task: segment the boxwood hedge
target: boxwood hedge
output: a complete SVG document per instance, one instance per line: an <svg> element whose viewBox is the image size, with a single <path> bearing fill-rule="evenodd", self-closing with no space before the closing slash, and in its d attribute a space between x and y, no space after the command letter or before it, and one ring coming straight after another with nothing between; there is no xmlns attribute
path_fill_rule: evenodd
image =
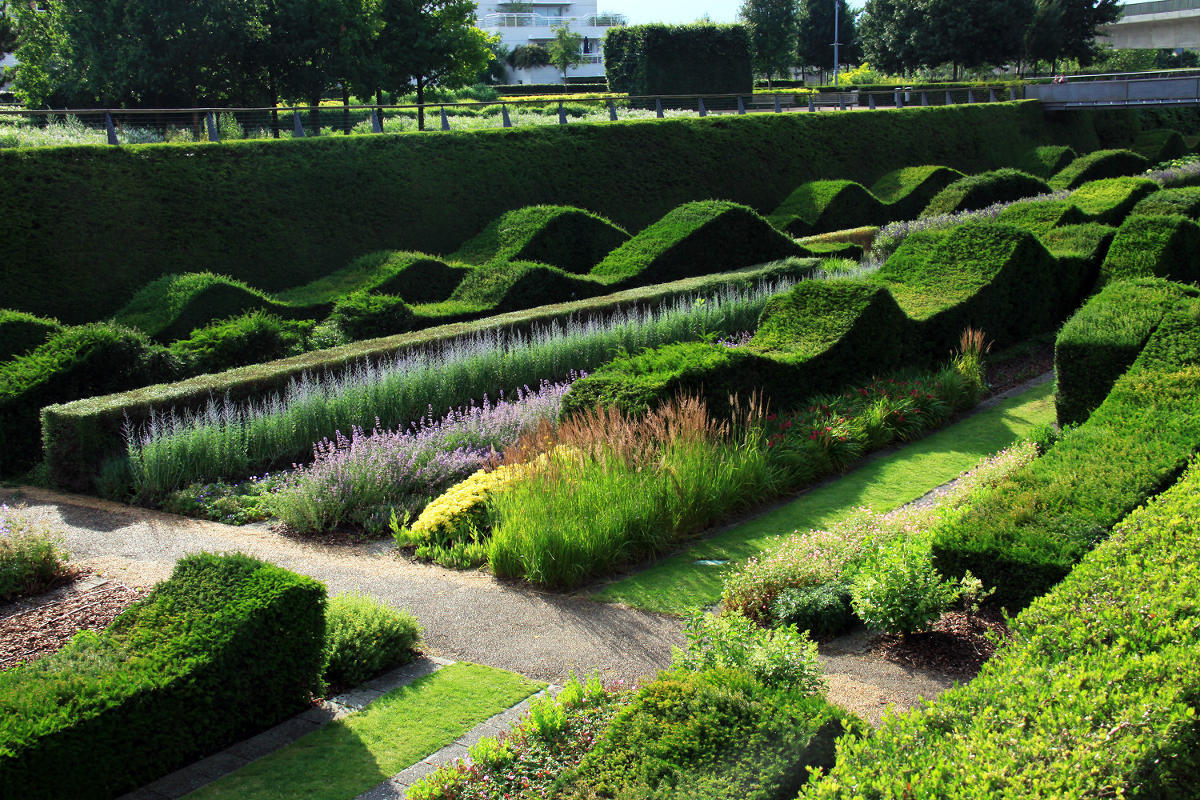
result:
<svg viewBox="0 0 1200 800"><path fill-rule="evenodd" d="M473 264L484 264L495 261L524 261L539 262L576 274L586 274L610 252L629 239L628 232L599 215L574 207L541 205L517 209L503 214L451 255L450 259Z"/></svg>
<svg viewBox="0 0 1200 800"><path fill-rule="evenodd" d="M1200 449L1200 429L1193 423L1200 413L1200 300L1186 297L1168 310L1131 367L1082 426L1040 458L932 532L934 562L941 574L957 578L969 570L996 591L996 599L1010 609L1021 609L1064 577L1079 559L1109 532L1114 524L1177 477L1191 455Z"/></svg>
<svg viewBox="0 0 1200 800"><path fill-rule="evenodd" d="M83 632L57 653L0 674L0 786L6 798L109 798L139 787L183 765L277 723L302 709L321 691L325 624L325 589L320 583L243 555L194 554L179 561L171 577L118 618L104 633Z"/></svg>
<svg viewBox="0 0 1200 800"><path fill-rule="evenodd" d="M1074 189L1090 181L1106 178L1135 175L1144 172L1152 166L1150 161L1137 153L1127 150L1116 149L1114 150L1098 150L1079 157L1050 178L1049 183L1055 189Z"/></svg>
<svg viewBox="0 0 1200 800"><path fill-rule="evenodd" d="M45 342L48 337L62 329L62 325L55 320L43 318L22 312L0 309L0 363L8 360L17 355L23 354Z"/></svg>
<svg viewBox="0 0 1200 800"><path fill-rule="evenodd" d="M1163 214L1167 215L1180 214L1188 217L1194 220L1200 216L1200 187L1190 186L1158 190L1141 199L1134 208L1132 213L1142 215Z"/></svg>
<svg viewBox="0 0 1200 800"><path fill-rule="evenodd" d="M1176 486L1132 514L1055 589L1020 614L1011 625L1012 637L971 683L946 692L919 710L889 717L871 737L841 740L834 769L802 790L800 799L871 798L966 800L983 797L1012 798L1119 797L1184 798L1194 796L1200 767L1200 729L1195 702L1200 693L1200 628L1195 597L1200 596L1200 526L1200 467L1193 466Z"/></svg>
<svg viewBox="0 0 1200 800"><path fill-rule="evenodd" d="M1158 184L1146 178L1132 177L1118 177L1091 181L1074 190L1067 200L1078 207L1090 220L1112 225L1119 224L1142 198L1158 190Z"/></svg>
<svg viewBox="0 0 1200 800"><path fill-rule="evenodd" d="M1032 200L1014 204L1002 210L996 219L999 222L1020 227L1040 235L1058 226L1082 223L1088 221L1088 216L1082 212L1076 204L1066 200Z"/></svg>
<svg viewBox="0 0 1200 800"><path fill-rule="evenodd" d="M884 204L860 183L848 180L827 180L806 183L795 189L767 218L774 226L794 236L799 237L841 229L883 224L889 220Z"/></svg>
<svg viewBox="0 0 1200 800"><path fill-rule="evenodd" d="M1019 169L1043 178L1048 178L1069 165L1078 155L1074 149L1066 145L1044 145L1031 149L1017 165Z"/></svg>
<svg viewBox="0 0 1200 800"><path fill-rule="evenodd" d="M1058 140L1087 150L1100 145L1091 113L1081 112L1066 119L1047 120L1037 102L908 109L878 115L766 114L407 135L372 135L189 144L6 149L0 155L0 238L10 247L0 271L4 306L77 324L112 315L144 285L185 265L219 264L219 272L271 293L301 285L345 267L355 257L382 250L410 250L444 254L453 252L491 220L515 207L550 203L588 208L628 230L639 230L681 203L707 197L725 198L758 209L772 209L800 183L825 177L872 181L887 171L917 163L944 164L968 172L1014 164L1030 147ZM337 176L339 191L330 191L331 176Z"/></svg>
<svg viewBox="0 0 1200 800"><path fill-rule="evenodd" d="M1198 291L1181 284L1155 278L1113 281L1093 297L1067 321L1057 335L1055 346L1056 404L1058 421L1062 425L1082 423L1105 399L1116 381L1135 360L1169 308L1187 296L1196 296Z"/></svg>
<svg viewBox="0 0 1200 800"><path fill-rule="evenodd" d="M949 185L930 200L921 213L922 217L954 213L985 208L996 203L1013 201L1050 192L1050 186L1041 179L1015 169L1005 168L962 178Z"/></svg>
<svg viewBox="0 0 1200 800"><path fill-rule="evenodd" d="M1099 278L1101 283L1121 278L1156 276L1186 282L1200 280L1200 225L1181 215L1155 215L1151 216L1129 215L1119 227L1102 266Z"/></svg>

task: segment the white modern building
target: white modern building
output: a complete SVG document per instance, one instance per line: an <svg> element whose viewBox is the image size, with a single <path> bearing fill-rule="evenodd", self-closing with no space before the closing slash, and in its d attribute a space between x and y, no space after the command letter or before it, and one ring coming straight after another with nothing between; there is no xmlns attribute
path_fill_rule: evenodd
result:
<svg viewBox="0 0 1200 800"><path fill-rule="evenodd" d="M1124 5L1122 18L1105 29L1102 34L1115 49L1200 49L1200 0L1150 0L1146 2L1131 2Z"/></svg>
<svg viewBox="0 0 1200 800"><path fill-rule="evenodd" d="M561 0L533 0L526 2L498 2L494 0L480 0L477 11L479 27L490 34L500 34L504 45L510 49L525 45L545 45L555 38L555 29L566 24L572 32L584 36L583 47L584 63L569 70L568 76L602 79L605 75L602 42L608 29L627 22L621 14L599 14L596 0L583 0L579 2L565 2ZM523 69L508 69L510 83L560 83L564 80L561 72L552 66Z"/></svg>

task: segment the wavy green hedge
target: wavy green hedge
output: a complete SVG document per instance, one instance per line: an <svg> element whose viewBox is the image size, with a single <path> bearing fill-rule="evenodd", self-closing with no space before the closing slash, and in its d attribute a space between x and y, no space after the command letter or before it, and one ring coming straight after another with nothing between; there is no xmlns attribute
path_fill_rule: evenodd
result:
<svg viewBox="0 0 1200 800"><path fill-rule="evenodd" d="M1184 282L1200 280L1200 225L1181 215L1154 215L1150 216L1130 215L1118 228L1101 269L1099 279L1101 283L1124 278L1157 276Z"/></svg>
<svg viewBox="0 0 1200 800"><path fill-rule="evenodd" d="M921 709L890 717L871 737L841 740L835 768L799 793L802 800L864 799L869 800L974 800L981 797L1010 798L1194 797L1200 768L1200 730L1196 710L1200 689L1200 620L1196 600L1200 593L1200 526L1200 468L1192 466L1176 486L1127 517L1108 540L1089 554L1058 587L1020 614L1012 625L1012 637L971 683L945 693Z"/></svg>
<svg viewBox="0 0 1200 800"><path fill-rule="evenodd" d="M1090 218L1076 204L1066 200L1032 200L1014 204L1002 210L996 217L998 222L1023 228L1039 235L1059 226L1085 223Z"/></svg>
<svg viewBox="0 0 1200 800"><path fill-rule="evenodd" d="M1142 130L1137 136L1130 149L1147 159L1152 164L1171 160L1183 157L1189 153L1189 149L1182 135L1177 131L1170 129Z"/></svg>
<svg viewBox="0 0 1200 800"><path fill-rule="evenodd" d="M586 274L608 254L630 238L628 232L603 217L579 208L541 205L517 209L503 214L451 255L450 259L473 264L485 264L495 261L527 261L543 263L571 273Z"/></svg>
<svg viewBox="0 0 1200 800"><path fill-rule="evenodd" d="M46 341L49 336L62 330L62 325L55 320L42 318L22 312L0 309L0 363L7 361L13 357L28 352Z"/></svg>
<svg viewBox="0 0 1200 800"><path fill-rule="evenodd" d="M112 315L142 287L167 273L209 266L269 293L298 286L339 270L359 256L386 249L450 254L506 210L529 205L558 204L587 208L628 230L641 229L682 203L711 196L772 210L800 183L828 177L872 181L888 171L916 163L943 164L971 173L1014 163L1033 146L1059 141L1089 150L1099 145L1092 115L1085 112L1060 120L1047 120L1036 102L907 109L876 115L766 114L407 135L371 135L190 144L45 148L0 151L0 237L9 248L0 270L4 306L76 324Z"/></svg>
<svg viewBox="0 0 1200 800"><path fill-rule="evenodd" d="M1050 192L1050 186L1042 179L1015 169L1005 168L962 178L949 185L932 198L919 215L925 217L982 209L997 203L1015 201L1020 199Z"/></svg>
<svg viewBox="0 0 1200 800"><path fill-rule="evenodd" d="M1098 150L1079 157L1049 179L1050 185L1055 189L1075 189L1087 182L1102 179L1140 174L1149 169L1153 164L1144 157L1129 150L1116 149L1112 150Z"/></svg>
<svg viewBox="0 0 1200 800"><path fill-rule="evenodd" d="M956 578L969 571L996 590L996 599L1010 609L1020 609L1055 585L1126 514L1174 481L1192 454L1200 449L1200 390L1200 300L1186 297L1169 308L1129 370L1114 385L1107 397L1080 428L1045 455L972 504L961 515L938 526L933 533L934 563L942 574Z"/></svg>
<svg viewBox="0 0 1200 800"><path fill-rule="evenodd" d="M197 554L181 559L171 577L100 633L82 632L60 652L0 674L0 794L28 799L112 798L302 711L321 690L325 625L325 588L317 582L240 554L226 555Z"/></svg>
<svg viewBox="0 0 1200 800"><path fill-rule="evenodd" d="M1146 196L1135 206L1132 213L1140 215L1152 215L1157 214L1166 215L1181 214L1194 220L1200 216L1200 187L1191 186L1161 189Z"/></svg>

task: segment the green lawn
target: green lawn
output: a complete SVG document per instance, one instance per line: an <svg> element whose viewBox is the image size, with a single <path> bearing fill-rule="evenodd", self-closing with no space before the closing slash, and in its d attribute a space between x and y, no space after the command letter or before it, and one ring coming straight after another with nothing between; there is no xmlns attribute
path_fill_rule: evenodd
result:
<svg viewBox="0 0 1200 800"><path fill-rule="evenodd" d="M820 527L840 518L858 506L885 512L915 499L972 467L982 458L1011 444L1037 425L1054 421L1053 384L1046 382L857 469L774 510L701 541L686 550L632 576L610 584L591 596L596 600L622 603L652 611L680 614L697 605L708 605L720 601L724 573L738 562L765 551L780 534ZM730 562L724 565L697 565L702 560Z"/></svg>
<svg viewBox="0 0 1200 800"><path fill-rule="evenodd" d="M384 695L361 712L350 715L300 739L187 796L193 800L348 800L450 743L486 719L514 705L545 686L517 674L480 665L459 662Z"/></svg>

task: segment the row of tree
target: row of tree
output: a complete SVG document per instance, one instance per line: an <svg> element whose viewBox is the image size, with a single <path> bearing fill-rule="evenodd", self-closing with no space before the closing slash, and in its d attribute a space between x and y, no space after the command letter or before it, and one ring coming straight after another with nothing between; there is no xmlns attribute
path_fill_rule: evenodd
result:
<svg viewBox="0 0 1200 800"><path fill-rule="evenodd" d="M744 0L739 16L749 26L755 51L755 72L769 77L790 73L791 69L828 68L833 62L836 14L841 63L858 63L861 58L882 71L897 73L950 64L957 79L959 67L974 68L1009 64L1018 66L1044 61L1052 65L1066 58L1088 66L1099 52L1096 42L1097 30L1119 19L1122 11L1118 0L867 0L863 9L853 12L843 0Z"/></svg>
<svg viewBox="0 0 1200 800"><path fill-rule="evenodd" d="M281 101L314 104L336 86L347 104L351 95L382 100L383 93L416 91L419 103L430 84L453 87L473 82L494 56L488 36L476 26L474 0L164 0L155 3L120 0L41 0L35 3L14 3L9 9L15 24L18 67L15 88L19 97L31 106L119 106L161 108L212 106L272 106Z"/></svg>

